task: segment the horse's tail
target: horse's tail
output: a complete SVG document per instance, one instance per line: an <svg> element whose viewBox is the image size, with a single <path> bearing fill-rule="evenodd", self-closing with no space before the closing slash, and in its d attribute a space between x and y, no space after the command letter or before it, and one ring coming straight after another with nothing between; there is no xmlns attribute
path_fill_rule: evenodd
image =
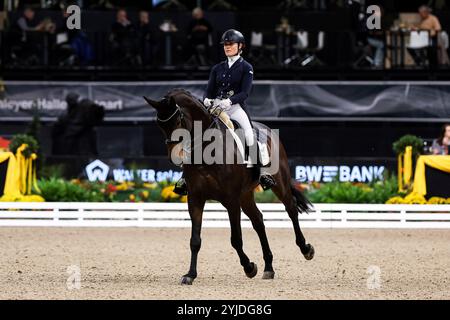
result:
<svg viewBox="0 0 450 320"><path fill-rule="evenodd" d="M307 213L312 210L312 205L311 203L301 191L296 188L293 180L291 180L290 184L291 192L293 196L296 208L299 210L299 213L305 212Z"/></svg>

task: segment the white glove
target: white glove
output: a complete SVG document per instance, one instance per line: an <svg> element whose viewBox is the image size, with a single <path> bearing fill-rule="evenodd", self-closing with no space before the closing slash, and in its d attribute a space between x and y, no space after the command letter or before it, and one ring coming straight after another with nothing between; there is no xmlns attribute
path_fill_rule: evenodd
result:
<svg viewBox="0 0 450 320"><path fill-rule="evenodd" d="M205 106L206 107L210 107L212 106L214 101L213 99L205 98L203 102L203 103Z"/></svg>
<svg viewBox="0 0 450 320"><path fill-rule="evenodd" d="M225 100L221 100L218 105L225 110L229 110L231 107L232 103L230 99L223 99Z"/></svg>

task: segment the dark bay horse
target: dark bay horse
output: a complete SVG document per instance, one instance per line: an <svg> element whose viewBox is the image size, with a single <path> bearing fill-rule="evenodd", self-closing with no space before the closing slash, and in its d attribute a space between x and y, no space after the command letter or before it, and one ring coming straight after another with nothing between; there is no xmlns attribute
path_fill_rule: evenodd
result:
<svg viewBox="0 0 450 320"><path fill-rule="evenodd" d="M197 258L201 245L201 231L203 210L206 200L215 200L219 202L227 209L229 217L231 230L231 244L237 252L242 266L248 278L253 278L257 273L257 267L243 251L243 245L241 227L241 209L249 218L260 240L265 264L263 279L273 279L275 274L272 265L273 258L267 238L262 214L256 205L254 198L254 190L258 185L258 178L251 169L244 164L236 163L232 164L182 164L188 192L188 208L192 224L190 244L191 254L191 261L189 271L181 279L181 284L191 284L197 276ZM199 100L183 89L173 89L160 101L154 101L145 97L144 98L157 112L157 123L166 138L166 144L170 158L172 150L179 141L172 141L171 137L174 130L182 128L192 131L194 121L201 121L203 128L210 128L216 125L223 133L227 130L226 126L214 119ZM271 189L284 205L293 224L296 238L296 243L307 260L311 260L314 255L314 249L311 244L307 244L299 226L298 214L309 210L311 204L301 192L296 189L291 178L286 153L280 142L278 148L279 156L279 170L273 176L277 184ZM253 121L253 127L270 129L262 124Z"/></svg>

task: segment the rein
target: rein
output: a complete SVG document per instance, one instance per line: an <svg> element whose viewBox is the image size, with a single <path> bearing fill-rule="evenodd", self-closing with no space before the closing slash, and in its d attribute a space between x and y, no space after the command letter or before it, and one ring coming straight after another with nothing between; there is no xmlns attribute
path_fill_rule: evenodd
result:
<svg viewBox="0 0 450 320"><path fill-rule="evenodd" d="M176 108L174 112L167 118L166 119L162 119L157 116L157 121L164 123L165 123L169 122L178 112L180 114L178 118L180 122L184 122L185 115L184 114L178 104L176 104ZM208 112L212 118L212 120L210 124L205 130L206 130L210 129L213 125L218 123L218 116L216 116ZM165 144L168 145L173 144L177 144L181 141L173 140L172 140L169 138L165 140ZM198 137L192 141L192 145L197 141Z"/></svg>

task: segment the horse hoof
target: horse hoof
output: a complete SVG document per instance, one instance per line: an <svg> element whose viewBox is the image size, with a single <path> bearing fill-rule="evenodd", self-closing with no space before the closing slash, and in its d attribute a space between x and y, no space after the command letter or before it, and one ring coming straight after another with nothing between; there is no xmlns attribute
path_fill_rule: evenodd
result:
<svg viewBox="0 0 450 320"><path fill-rule="evenodd" d="M310 260L314 258L315 252L314 247L310 244L308 244L309 248L309 249L308 253L304 254L304 256L306 260Z"/></svg>
<svg viewBox="0 0 450 320"><path fill-rule="evenodd" d="M274 279L275 272L273 271L264 271L262 278L263 279Z"/></svg>
<svg viewBox="0 0 450 320"><path fill-rule="evenodd" d="M181 283L179 284L184 285L192 285L192 284L194 280L194 278L187 276L183 276L181 279Z"/></svg>
<svg viewBox="0 0 450 320"><path fill-rule="evenodd" d="M257 272L257 266L256 264L252 262L251 265L253 266L253 270L248 273L246 273L246 275L248 278L252 278L256 276Z"/></svg>

